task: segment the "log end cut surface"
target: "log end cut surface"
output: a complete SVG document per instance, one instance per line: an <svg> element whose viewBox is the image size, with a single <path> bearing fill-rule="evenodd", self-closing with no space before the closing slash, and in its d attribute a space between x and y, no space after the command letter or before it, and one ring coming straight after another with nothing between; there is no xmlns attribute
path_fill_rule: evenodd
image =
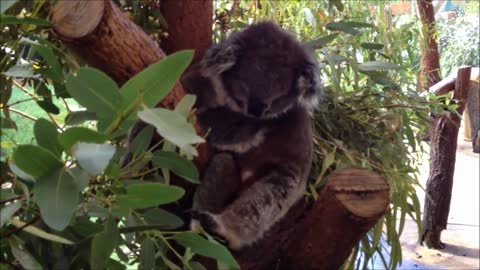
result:
<svg viewBox="0 0 480 270"><path fill-rule="evenodd" d="M84 37L93 31L97 26L101 20L105 9L105 1L58 1L53 8L50 18L55 31L59 34L67 38L71 38L71 39Z"/></svg>
<svg viewBox="0 0 480 270"><path fill-rule="evenodd" d="M330 179L335 179L335 181L331 181L329 188L335 191L337 198L349 212L358 217L365 218L375 217L383 213L388 205L389 199L388 185L384 178L368 170L354 168L352 169L338 171L331 175Z"/></svg>

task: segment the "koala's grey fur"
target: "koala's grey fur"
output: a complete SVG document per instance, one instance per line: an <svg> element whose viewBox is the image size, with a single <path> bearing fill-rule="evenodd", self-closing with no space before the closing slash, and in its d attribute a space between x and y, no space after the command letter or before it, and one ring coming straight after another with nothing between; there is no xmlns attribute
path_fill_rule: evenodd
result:
<svg viewBox="0 0 480 270"><path fill-rule="evenodd" d="M191 73L186 75L183 80L184 87L198 96L197 106L199 123L205 128L211 128L207 138L208 142L216 151L210 161L194 198L192 227L202 226L205 230L225 238L232 249L239 249L257 242L304 194L312 157L312 134L310 118L310 111L315 105L321 91L317 66L307 50L288 33L272 23L266 22L250 26L241 32L233 34L224 42L208 50L203 60Z"/></svg>

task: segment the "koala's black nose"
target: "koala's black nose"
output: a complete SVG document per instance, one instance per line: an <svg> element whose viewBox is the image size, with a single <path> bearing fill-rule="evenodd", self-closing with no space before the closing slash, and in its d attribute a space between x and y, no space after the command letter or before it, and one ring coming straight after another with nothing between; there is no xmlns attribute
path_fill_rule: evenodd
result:
<svg viewBox="0 0 480 270"><path fill-rule="evenodd" d="M252 115L256 117L260 117L264 111L266 107L266 104L254 99L250 99L249 101L248 112L251 116Z"/></svg>

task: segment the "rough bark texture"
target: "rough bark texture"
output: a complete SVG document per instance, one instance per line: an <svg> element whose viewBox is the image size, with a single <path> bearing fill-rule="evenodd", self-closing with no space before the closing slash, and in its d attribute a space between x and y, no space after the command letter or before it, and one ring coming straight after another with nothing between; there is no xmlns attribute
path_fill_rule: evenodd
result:
<svg viewBox="0 0 480 270"><path fill-rule="evenodd" d="M188 49L195 49L195 53L193 61L194 63L202 59L204 51L211 45L212 37L213 1L209 0L165 0L161 2L161 11L168 25L168 37L165 41L165 45L161 45L167 53Z"/></svg>
<svg viewBox="0 0 480 270"><path fill-rule="evenodd" d="M422 244L424 240L429 248L441 249L445 247L441 240L441 234L442 230L446 229L450 206L452 188L456 154L458 131L461 119L454 113L439 117L435 122L435 128L431 138L430 167L429 177L427 181L426 190L426 195L423 217L423 225ZM459 106L456 110L460 116L463 113L468 95L471 67L459 67L455 87L454 98L459 100Z"/></svg>
<svg viewBox="0 0 480 270"><path fill-rule="evenodd" d="M150 65L164 58L165 54L151 38L125 15L119 9L111 0L95 1L75 1L63 0L56 3L52 10L50 18L53 28L59 39L69 46L91 65L105 72L121 86L129 79ZM178 82L172 91L161 103L163 107L172 108L185 94L181 86Z"/></svg>
<svg viewBox="0 0 480 270"><path fill-rule="evenodd" d="M438 45L435 39L435 25L434 8L432 4L432 0L417 0L417 4L420 18L423 30L423 37L421 49L421 79L420 81L422 90L427 90L431 86L441 80L439 72L440 70L439 60Z"/></svg>
<svg viewBox="0 0 480 270"><path fill-rule="evenodd" d="M337 172L331 175L327 184L316 202L301 201L291 209L285 218L277 224L272 229L262 241L249 248L234 254L243 269L271 269L275 264L285 269L336 269L344 262L352 248L370 227L374 225L387 209L389 201L389 189L386 180L367 170L354 168ZM120 85L147 66L163 58L165 54L146 34L124 16L110 0L98 1L73 1L65 0L58 2L52 12L51 20L60 39L73 48L92 65L102 70L114 78ZM205 1L189 1L175 2L165 1L164 8L171 6L177 12L187 14L194 11L186 5L201 5ZM188 27L192 22L175 22L177 18L167 15L173 35L190 35ZM178 83L178 90L164 106L170 107L183 96L183 90ZM185 42L172 41L172 48L182 49L195 39ZM191 204L180 203L175 212L183 217L182 211L190 208ZM209 269L216 268L206 260L201 259ZM184 24L181 28L176 28L175 23ZM201 41L199 47L207 46ZM169 10L164 10L164 15L168 14ZM87 24L89 29L82 29ZM211 21L207 27L211 29ZM186 9L181 11L181 7Z"/></svg>

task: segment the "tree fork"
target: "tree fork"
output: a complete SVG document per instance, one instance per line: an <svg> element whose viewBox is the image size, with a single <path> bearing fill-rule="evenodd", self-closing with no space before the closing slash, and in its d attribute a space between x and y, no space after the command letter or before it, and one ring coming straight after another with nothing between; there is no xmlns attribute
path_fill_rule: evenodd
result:
<svg viewBox="0 0 480 270"><path fill-rule="evenodd" d="M458 115L462 115L467 101L470 82L471 66L463 66L458 69L457 77L455 82L454 99L458 100L457 114L453 113L438 117L435 123L435 127L431 138L430 165L429 177L426 186L426 195L423 216L423 228L421 245L424 241L429 248L442 249L446 246L441 242L441 232L447 227L448 217L450 206L456 155L458 132L461 120Z"/></svg>

